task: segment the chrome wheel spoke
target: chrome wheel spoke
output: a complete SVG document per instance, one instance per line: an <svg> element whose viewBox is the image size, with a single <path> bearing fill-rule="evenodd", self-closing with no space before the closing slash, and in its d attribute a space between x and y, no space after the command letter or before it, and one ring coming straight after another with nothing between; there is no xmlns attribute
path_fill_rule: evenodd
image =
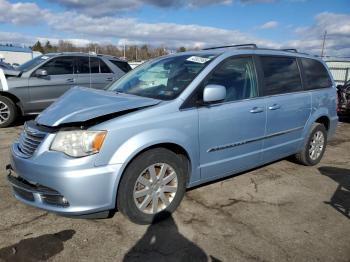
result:
<svg viewBox="0 0 350 262"><path fill-rule="evenodd" d="M311 142L310 141L309 152L310 158L313 160L317 160L321 155L323 151L325 142L325 138L322 132L320 131L319 131L314 134L314 135Z"/></svg>
<svg viewBox="0 0 350 262"><path fill-rule="evenodd" d="M151 190L148 188L144 188L144 189L137 191L134 193L135 198L138 198L143 197L149 194L150 194Z"/></svg>
<svg viewBox="0 0 350 262"><path fill-rule="evenodd" d="M156 193L154 193L152 199L152 213L155 213L153 214L157 213L158 209L158 199L159 199Z"/></svg>
<svg viewBox="0 0 350 262"><path fill-rule="evenodd" d="M164 186L163 188L163 192L168 192L175 193L177 191L177 187L175 186Z"/></svg>
<svg viewBox="0 0 350 262"><path fill-rule="evenodd" d="M152 182L155 182L157 179L156 171L154 166L153 165L148 168L148 169L151 179Z"/></svg>
<svg viewBox="0 0 350 262"><path fill-rule="evenodd" d="M144 186L148 187L151 186L152 182L151 184L151 181L147 180L145 177L141 176L140 176L137 181L138 182Z"/></svg>
<svg viewBox="0 0 350 262"><path fill-rule="evenodd" d="M176 176L175 172L172 172L172 173L165 177L162 181L163 185L166 185L170 183Z"/></svg>
<svg viewBox="0 0 350 262"><path fill-rule="evenodd" d="M152 196L151 195L147 195L145 199L143 201L139 207L140 210L143 211L145 210L150 203L152 199Z"/></svg>

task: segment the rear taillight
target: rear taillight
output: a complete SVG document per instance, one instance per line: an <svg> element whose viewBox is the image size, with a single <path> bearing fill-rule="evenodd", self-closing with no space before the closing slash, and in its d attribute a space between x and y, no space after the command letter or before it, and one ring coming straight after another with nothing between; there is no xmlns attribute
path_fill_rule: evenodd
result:
<svg viewBox="0 0 350 262"><path fill-rule="evenodd" d="M339 91L337 91L336 102L336 112L339 112Z"/></svg>

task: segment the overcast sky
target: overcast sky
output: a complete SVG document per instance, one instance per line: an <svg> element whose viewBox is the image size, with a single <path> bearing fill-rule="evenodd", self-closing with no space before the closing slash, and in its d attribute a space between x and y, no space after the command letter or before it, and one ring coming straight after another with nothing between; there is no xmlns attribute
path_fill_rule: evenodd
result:
<svg viewBox="0 0 350 262"><path fill-rule="evenodd" d="M119 44L137 44L164 45L171 48L182 46L189 47L197 47L246 43L256 43L260 46L276 48L285 47L295 48L316 54L320 54L324 31L327 30L326 55L341 56L350 56L350 0L210 0L71 0L54 0L22 1L0 0L0 43L10 43L32 45L37 39L44 41L48 39L55 43L58 39L69 40L78 45L84 45L90 42Z"/></svg>

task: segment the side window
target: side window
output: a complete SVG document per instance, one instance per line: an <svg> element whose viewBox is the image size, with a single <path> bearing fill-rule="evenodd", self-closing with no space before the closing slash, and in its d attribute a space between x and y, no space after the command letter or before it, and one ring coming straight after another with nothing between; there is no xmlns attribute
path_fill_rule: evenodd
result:
<svg viewBox="0 0 350 262"><path fill-rule="evenodd" d="M111 73L111 71L107 65L101 60L99 58L93 57L78 57L78 73L82 74L97 73Z"/></svg>
<svg viewBox="0 0 350 262"><path fill-rule="evenodd" d="M326 69L323 64L318 61L312 59L302 58L301 60L304 72L305 80L305 89L311 90L312 89L326 88L331 87L332 83L328 73Z"/></svg>
<svg viewBox="0 0 350 262"><path fill-rule="evenodd" d="M261 56L261 63L264 75L264 95L273 95L294 92L301 91L302 89L301 79L297 62L295 58L283 57L277 57Z"/></svg>
<svg viewBox="0 0 350 262"><path fill-rule="evenodd" d="M99 62L100 60L98 58L90 57L90 59L88 58L86 59L91 60L87 62L90 63L91 74L92 73L100 73Z"/></svg>
<svg viewBox="0 0 350 262"><path fill-rule="evenodd" d="M112 72L109 67L105 64L105 62L100 59L99 58L100 64L100 72L103 73L112 73Z"/></svg>
<svg viewBox="0 0 350 262"><path fill-rule="evenodd" d="M130 65L126 62L119 61L115 60L110 60L110 62L111 62L120 69L124 72L126 73L130 71L131 69Z"/></svg>
<svg viewBox="0 0 350 262"><path fill-rule="evenodd" d="M205 81L203 86L210 84L215 84L222 85L226 87L226 102L230 101L234 101L256 97L257 95L257 81L253 59L250 57L243 58L230 58L225 61L216 68Z"/></svg>
<svg viewBox="0 0 350 262"><path fill-rule="evenodd" d="M69 74L73 74L74 70L74 58L72 57L56 57L58 58L54 58L43 65L41 68L42 69L47 71L48 75L58 75Z"/></svg>

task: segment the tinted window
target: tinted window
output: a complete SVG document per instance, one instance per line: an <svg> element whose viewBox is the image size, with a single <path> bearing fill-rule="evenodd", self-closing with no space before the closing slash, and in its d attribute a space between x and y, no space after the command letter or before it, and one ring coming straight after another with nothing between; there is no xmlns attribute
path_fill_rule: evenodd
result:
<svg viewBox="0 0 350 262"><path fill-rule="evenodd" d="M78 60L78 73L83 74L89 74L91 69L91 73L111 73L110 69L108 67L101 59L94 57L79 57Z"/></svg>
<svg viewBox="0 0 350 262"><path fill-rule="evenodd" d="M228 59L217 67L204 82L203 87L209 84L215 84L222 85L226 87L226 97L225 101L234 101L244 99L252 98L257 96L257 81L255 71L254 63L252 58L232 58Z"/></svg>
<svg viewBox="0 0 350 262"><path fill-rule="evenodd" d="M43 69L47 71L48 75L58 75L69 74L73 74L74 64L74 58L72 57L56 57L58 58L53 58L53 59L49 61L40 68Z"/></svg>
<svg viewBox="0 0 350 262"><path fill-rule="evenodd" d="M264 56L260 58L264 75L264 85L265 83L264 91L264 95L273 95L277 94L293 92L302 90L301 80L297 62L295 58L281 57L270 57Z"/></svg>
<svg viewBox="0 0 350 262"><path fill-rule="evenodd" d="M311 59L303 59L305 58L301 59L305 77L305 89L311 90L310 89L326 88L331 86L332 84L331 80L327 71L323 64L318 61Z"/></svg>
<svg viewBox="0 0 350 262"><path fill-rule="evenodd" d="M110 69L105 63L105 62L100 59L99 58L100 62L100 72L103 73L112 73Z"/></svg>
<svg viewBox="0 0 350 262"><path fill-rule="evenodd" d="M111 62L124 72L126 73L130 71L132 69L128 63L126 62L119 61L115 60L110 60L110 62Z"/></svg>

